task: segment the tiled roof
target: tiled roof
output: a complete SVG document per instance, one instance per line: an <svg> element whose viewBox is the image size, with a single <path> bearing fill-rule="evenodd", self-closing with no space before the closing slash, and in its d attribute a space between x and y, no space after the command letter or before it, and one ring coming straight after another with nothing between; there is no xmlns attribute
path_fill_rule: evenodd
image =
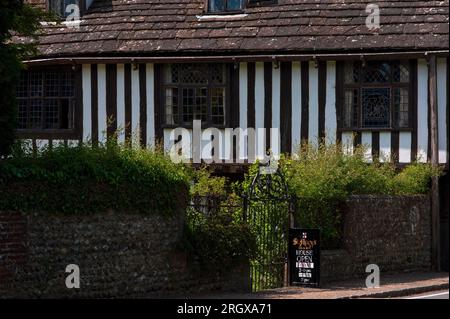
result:
<svg viewBox="0 0 450 319"><path fill-rule="evenodd" d="M258 53L286 52L290 53L384 51L448 49L449 19L449 0L439 1L425 1L403 0L394 1L352 0L279 0L277 4L246 9L243 15L219 18L204 16L205 0L95 0L82 19L81 27L77 29L60 26L47 26L40 40L39 48L44 56L105 55L133 55L192 54L200 52L210 54L259 52ZM380 5L381 28L375 32L368 29L365 23L367 15L365 6L371 2Z"/></svg>

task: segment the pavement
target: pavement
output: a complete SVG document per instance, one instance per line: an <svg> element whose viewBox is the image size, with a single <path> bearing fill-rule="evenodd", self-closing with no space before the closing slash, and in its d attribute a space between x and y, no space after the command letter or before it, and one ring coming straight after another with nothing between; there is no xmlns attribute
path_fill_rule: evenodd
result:
<svg viewBox="0 0 450 319"><path fill-rule="evenodd" d="M365 285L365 278L354 280L324 284L319 288L295 287L288 287L270 290L252 294L217 294L205 296L198 296L199 298L222 299L348 299L371 298L392 298L408 296L415 297L430 292L439 292L448 291L449 287L449 272L441 273L427 272L425 273L381 274L379 288L367 288ZM421 300L427 298L417 298ZM429 293L428 295L433 295L433 293Z"/></svg>
<svg viewBox="0 0 450 319"><path fill-rule="evenodd" d="M417 299L447 299L448 301L449 297L449 291L447 290L445 291L437 291L429 292L421 294L404 297L400 298L403 299L412 299L410 300Z"/></svg>

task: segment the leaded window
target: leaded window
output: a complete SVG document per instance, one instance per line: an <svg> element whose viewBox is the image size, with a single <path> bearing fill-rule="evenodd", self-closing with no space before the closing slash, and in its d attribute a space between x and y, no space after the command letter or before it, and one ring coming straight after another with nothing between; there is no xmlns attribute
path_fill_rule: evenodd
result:
<svg viewBox="0 0 450 319"><path fill-rule="evenodd" d="M172 64L164 66L164 85L163 89L164 97L164 124L169 125L192 125L193 120L200 120L204 123L216 126L224 126L226 122L227 84L227 67L223 64Z"/></svg>
<svg viewBox="0 0 450 319"><path fill-rule="evenodd" d="M50 70L48 71L30 71L22 73L19 82L16 87L16 95L18 103L18 130L24 130L40 131L71 130L75 129L76 101L75 72L71 71Z"/></svg>
<svg viewBox="0 0 450 319"><path fill-rule="evenodd" d="M341 113L341 125L343 129L405 129L410 128L411 119L410 115L411 105L411 82L410 65L408 61L392 61L388 62L380 61L368 61L363 66L361 62L346 62L343 69L343 91Z"/></svg>

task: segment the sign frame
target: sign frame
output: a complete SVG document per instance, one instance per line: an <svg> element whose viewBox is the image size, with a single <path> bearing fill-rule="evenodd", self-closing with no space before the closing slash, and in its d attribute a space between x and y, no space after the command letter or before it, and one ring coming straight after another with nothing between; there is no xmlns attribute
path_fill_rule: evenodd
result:
<svg viewBox="0 0 450 319"><path fill-rule="evenodd" d="M297 286L320 287L320 241L320 229L295 228L289 228L288 257L288 266L289 286ZM305 256L300 265L305 265L305 267L300 267L297 258L300 255ZM302 249L298 249L300 245L304 245ZM301 278L299 274L303 274L306 276Z"/></svg>

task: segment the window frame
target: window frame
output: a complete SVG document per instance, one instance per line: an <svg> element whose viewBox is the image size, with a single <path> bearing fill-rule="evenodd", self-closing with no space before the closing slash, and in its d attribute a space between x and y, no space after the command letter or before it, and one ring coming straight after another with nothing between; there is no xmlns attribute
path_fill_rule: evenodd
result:
<svg viewBox="0 0 450 319"><path fill-rule="evenodd" d="M244 0L243 3L242 9L234 10L228 10L227 8L227 4L228 0L224 0L225 2L225 10L221 11L211 11L210 8L210 1L212 0L205 0L205 6L206 10L205 10L204 14L209 15L224 15L237 14L244 13L246 6L247 8L248 0Z"/></svg>
<svg viewBox="0 0 450 319"><path fill-rule="evenodd" d="M83 16L86 10L86 5L85 0L76 0L77 3L79 7L80 13L80 17ZM46 3L46 7L48 12L52 11L51 5L52 0L47 0ZM62 16L58 13L53 11L61 20L66 20L66 18L63 14ZM57 1L65 1L63 0L54 0Z"/></svg>
<svg viewBox="0 0 450 319"><path fill-rule="evenodd" d="M47 129L43 128L31 129L28 128L24 129L16 128L16 136L21 139L40 139L59 140L57 139L66 140L77 140L81 139L83 127L82 126L83 113L82 94L82 81L81 66L75 66L61 65L59 66L35 66L23 71L26 72L70 72L74 73L74 95L72 99L74 104L74 128L70 129ZM48 97L42 96L41 99L61 99L61 97ZM19 103L20 97L17 97L17 108L19 108ZM28 95L25 99L29 102L32 100ZM28 82L27 86L27 90L30 91L30 86ZM43 84L45 86L45 80Z"/></svg>
<svg viewBox="0 0 450 319"><path fill-rule="evenodd" d="M206 86L203 84L188 84L184 83L172 84L166 83L164 76L166 66L171 64L161 64L160 83L160 104L161 116L160 120L162 128L183 128L192 129L193 125L193 122L188 123L183 121L183 105L181 104L182 98L182 92L183 88L200 88ZM225 75L226 79L224 84L219 84L207 83L207 121L202 121L202 128L214 128L223 129L229 126L230 122L231 96L231 85L230 81L232 64L223 63L225 70ZM213 124L212 119L211 92L211 88L221 88L225 87L224 124ZM178 124L167 124L166 103L166 88L178 88L178 99L179 103L178 108L178 117L179 121ZM211 77L211 72L207 72L209 81ZM211 63L199 63L202 64L211 65ZM193 64L191 63L183 63L186 64ZM183 64L182 62L177 64Z"/></svg>
<svg viewBox="0 0 450 319"><path fill-rule="evenodd" d="M375 60L365 61L366 63L375 62L386 62L390 64L391 73L390 74L390 81L385 83L367 83L363 82L363 61L346 61L356 63L358 67L358 71L359 83L345 83L345 61L339 61L337 65L337 83L336 87L338 119L338 132L347 132L351 131L355 132L370 131L386 132L397 131L405 131L410 132L414 130L414 125L415 117L414 108L416 107L417 99L415 90L417 81L417 76L415 70L415 60ZM363 126L362 88L390 88L390 127ZM394 88L408 88L408 126L400 127L396 120L396 112L394 106ZM356 127L353 122L349 127L344 127L344 121L345 91L357 88L358 92L357 120ZM408 66L409 76L409 82L402 83L393 81L392 72L392 66L396 61Z"/></svg>

